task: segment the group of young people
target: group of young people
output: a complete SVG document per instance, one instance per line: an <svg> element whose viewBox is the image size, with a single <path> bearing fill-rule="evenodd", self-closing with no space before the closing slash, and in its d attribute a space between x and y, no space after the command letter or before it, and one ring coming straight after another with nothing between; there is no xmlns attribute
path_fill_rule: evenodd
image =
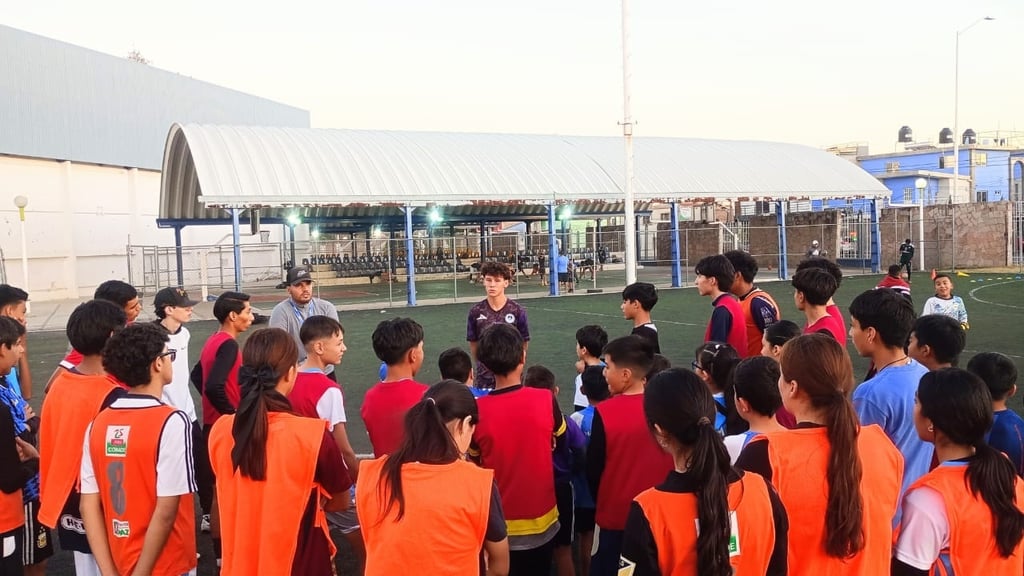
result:
<svg viewBox="0 0 1024 576"><path fill-rule="evenodd" d="M843 315L832 299L843 277L836 264L818 257L801 263L792 280L795 306L806 316L801 324L783 320L773 298L753 284L758 263L743 251L705 257L696 265L698 291L714 305L704 338L688 368L672 366L660 352L657 328L650 317L659 297L652 284L636 283L622 290L622 312L633 332L613 339L600 325L582 326L576 333L575 413L562 415L553 371L526 362L530 336L526 308L505 296L512 271L493 261L480 266L487 297L467 314L467 347L446 350L437 358L443 381L431 386L415 380L425 361L424 328L408 317L383 320L373 332L372 349L383 365L380 381L368 390L359 408L375 456L358 461L347 434L345 399L335 371L347 350L335 307L312 297L309 271L289 270L288 297L271 313L271 327L254 331L240 348L237 338L254 323L247 294L224 292L213 306L221 328L207 340L195 369L189 371L187 323L194 303L180 287L161 290L153 299L155 322L134 322L142 307L132 287L110 282L71 314L66 331L72 350L47 384L38 418L24 400L24 292L0 285L0 463L1 574L42 573L52 529L65 550L74 551L77 574L189 574L197 569L196 530L210 531L221 574L334 574L332 527L344 533L360 573L380 575L415 569L430 574L688 575L775 574L1023 574L1024 420L1005 407L1018 378L1012 359L994 352L976 354L964 369L955 367L966 342L966 318L916 313L906 296L887 287L863 292ZM872 366L858 387L846 347L847 337ZM202 393L201 416L191 401L190 384Z"/></svg>

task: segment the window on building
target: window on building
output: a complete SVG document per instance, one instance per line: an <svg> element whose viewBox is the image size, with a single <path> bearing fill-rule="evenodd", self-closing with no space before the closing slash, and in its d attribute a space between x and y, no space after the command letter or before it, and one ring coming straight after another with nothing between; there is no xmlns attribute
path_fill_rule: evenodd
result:
<svg viewBox="0 0 1024 576"><path fill-rule="evenodd" d="M939 158L939 169L945 169L947 168L952 169L954 165L953 160L953 156L943 156Z"/></svg>
<svg viewBox="0 0 1024 576"><path fill-rule="evenodd" d="M900 170L900 165L899 161L891 161L887 162L885 166L886 172L896 172Z"/></svg>
<svg viewBox="0 0 1024 576"><path fill-rule="evenodd" d="M987 166L987 153L974 153L972 156L972 165L977 166Z"/></svg>
<svg viewBox="0 0 1024 576"><path fill-rule="evenodd" d="M989 192L986 190L976 190L975 195L975 202L989 202Z"/></svg>
<svg viewBox="0 0 1024 576"><path fill-rule="evenodd" d="M905 187L903 190L903 198L902 203L909 203L913 201L914 197L914 189L910 187Z"/></svg>

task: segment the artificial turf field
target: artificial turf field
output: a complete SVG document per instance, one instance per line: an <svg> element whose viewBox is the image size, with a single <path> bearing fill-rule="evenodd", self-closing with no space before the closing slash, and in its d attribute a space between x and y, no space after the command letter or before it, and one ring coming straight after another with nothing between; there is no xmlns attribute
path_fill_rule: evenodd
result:
<svg viewBox="0 0 1024 576"><path fill-rule="evenodd" d="M371 334L380 320L402 315L413 318L424 326L426 361L417 379L430 384L440 379L435 360L440 352L452 346L465 346L467 303L432 306L346 311L341 299L339 316L345 328L345 342L348 348L339 370L339 381L345 390L349 437L358 453L371 451L358 410L366 390L376 382L380 363L372 351ZM631 327L618 310L622 299L614 288L599 294L521 299L528 312L531 336L527 365L542 364L554 371L561 389L559 400L566 413L572 409L576 329L586 324L601 324L612 338L629 333ZM977 351L999 351L1012 357L1020 370L1024 370L1024 280L1014 273L971 273L969 277L954 277L956 293L963 297L969 314L971 328L961 366ZM659 329L661 351L677 366L689 366L695 348L701 343L711 308L709 299L700 297L693 287L678 289L663 289L652 316ZM33 373L40 384L66 352L66 340L61 332L29 333L28 345ZM781 305L783 317L803 325L802 315L795 309L789 282L768 282L760 285ZM834 298L846 316L847 305L859 293L874 286L881 276L846 277ZM207 337L217 328L214 322L194 322L187 325L191 333L190 362L194 364ZM917 274L912 288L915 308L919 311L932 292L931 284L923 274ZM58 553L48 570L48 574L73 575L70 554ZM208 537L200 536L200 574L213 574ZM852 343L848 346L859 382L867 368L867 362L858 357ZM339 541L339 574L349 574L345 561L345 542ZM483 299L482 286L466 284L465 296L475 289ZM43 394L37 393L31 402L38 413ZM1020 396L1011 401L1012 408L1023 413Z"/></svg>

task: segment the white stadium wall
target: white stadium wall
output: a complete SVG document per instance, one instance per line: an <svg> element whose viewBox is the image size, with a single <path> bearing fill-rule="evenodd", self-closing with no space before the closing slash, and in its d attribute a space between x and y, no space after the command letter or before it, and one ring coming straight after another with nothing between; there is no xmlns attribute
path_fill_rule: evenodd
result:
<svg viewBox="0 0 1024 576"><path fill-rule="evenodd" d="M111 279L129 280L127 246L130 245L174 247L174 230L157 228L160 173L155 171L0 155L0 247L7 282L26 289L35 301L88 297L99 283ZM193 226L182 229L182 242L184 246L211 245L220 241L231 231L229 226ZM18 212L13 199L19 195L27 197L25 229L29 271L27 285L22 273L22 249ZM283 234L279 226L263 226L271 232L270 242L281 242ZM260 238L243 236L243 244L259 244Z"/></svg>

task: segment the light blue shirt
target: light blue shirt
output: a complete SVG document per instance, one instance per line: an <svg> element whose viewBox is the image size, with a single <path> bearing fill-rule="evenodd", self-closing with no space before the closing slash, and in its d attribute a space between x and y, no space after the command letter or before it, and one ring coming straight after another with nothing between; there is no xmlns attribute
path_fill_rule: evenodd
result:
<svg viewBox="0 0 1024 576"><path fill-rule="evenodd" d="M878 424L904 457L904 473L900 497L912 483L929 471L933 454L933 447L918 437L913 418L915 398L920 379L929 370L912 359L906 365L885 367L872 378L859 385L853 393L853 404L862 425ZM870 455L863 455L866 462L870 466Z"/></svg>

